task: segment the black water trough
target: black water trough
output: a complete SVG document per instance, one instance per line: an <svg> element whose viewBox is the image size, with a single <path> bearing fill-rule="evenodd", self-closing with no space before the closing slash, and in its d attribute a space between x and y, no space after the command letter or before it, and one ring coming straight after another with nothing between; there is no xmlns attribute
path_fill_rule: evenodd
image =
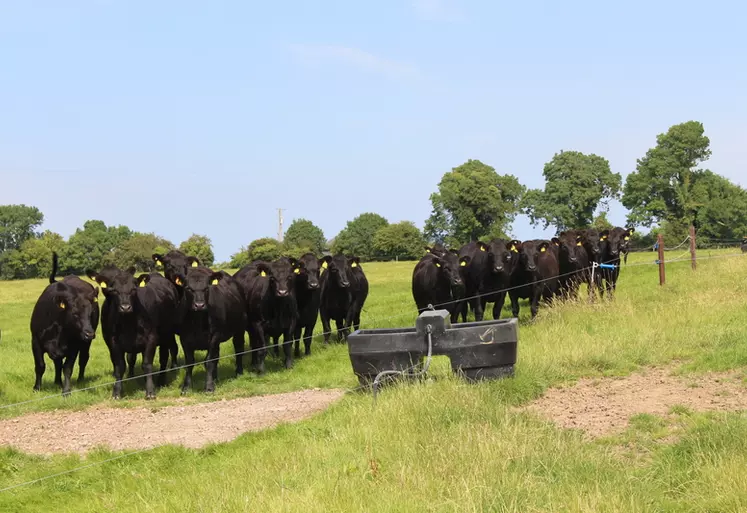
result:
<svg viewBox="0 0 747 513"><path fill-rule="evenodd" d="M432 355L447 355L451 362L452 370L469 380L494 379L513 376L517 356L518 324L516 318L456 324L451 326L449 311L444 310L424 311L417 319L416 328L372 329L358 330L348 336L349 355L354 372L362 385L370 384L379 373L387 371L414 374L423 368L422 359L427 356L430 331Z"/></svg>

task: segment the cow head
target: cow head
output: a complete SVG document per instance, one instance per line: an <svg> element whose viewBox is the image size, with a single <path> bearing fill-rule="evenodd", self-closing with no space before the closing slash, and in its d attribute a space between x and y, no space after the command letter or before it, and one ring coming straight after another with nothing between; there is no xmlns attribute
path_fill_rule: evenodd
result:
<svg viewBox="0 0 747 513"><path fill-rule="evenodd" d="M444 255L447 251L445 247L443 245L439 244L435 244L431 247L432 246L425 246L425 251L429 254L440 256Z"/></svg>
<svg viewBox="0 0 747 513"><path fill-rule="evenodd" d="M559 237L554 237L551 241L553 245L557 247L560 259L573 264L577 263L578 260L576 252L577 242L576 238L571 236L566 235Z"/></svg>
<svg viewBox="0 0 747 513"><path fill-rule="evenodd" d="M438 269L442 277L447 280L452 288L457 287L462 287L464 283L462 276L461 269L467 266L471 260L469 256L464 256L460 258L456 250L451 250L446 252L441 256L432 256L430 260L434 266Z"/></svg>
<svg viewBox="0 0 747 513"><path fill-rule="evenodd" d="M519 265L527 272L532 274L537 272L540 257L546 252L551 251L549 241L526 241L521 244L519 252Z"/></svg>
<svg viewBox="0 0 747 513"><path fill-rule="evenodd" d="M203 312L208 310L210 295L212 287L217 286L226 275L221 272L216 272L204 267L196 267L187 269L186 277L177 276L183 283L184 297L187 308L194 312Z"/></svg>
<svg viewBox="0 0 747 513"><path fill-rule="evenodd" d="M311 253L307 253L301 257L296 268L295 267L294 272L297 276L297 283L299 286L308 290L317 290L320 286L320 272L325 262L324 259L317 259L316 256Z"/></svg>
<svg viewBox="0 0 747 513"><path fill-rule="evenodd" d="M599 231L594 229L587 229L589 230L584 230L578 233L578 241L586 250L589 257L592 261L597 261L601 255L603 239Z"/></svg>
<svg viewBox="0 0 747 513"><path fill-rule="evenodd" d="M261 278L269 280L271 294L278 299L287 299L294 296L294 289L296 285L296 270L300 270L299 262L294 259L283 257L271 263L263 262L255 263L257 272Z"/></svg>
<svg viewBox="0 0 747 513"><path fill-rule="evenodd" d="M55 285L53 296L53 306L56 310L64 331L68 333L71 337L86 341L92 341L95 337L95 330L91 321L95 316L94 310L98 309L96 298L99 290L88 284L91 290L85 294L60 282ZM53 358L60 358L62 354L49 354ZM58 348L64 354L66 347Z"/></svg>
<svg viewBox="0 0 747 513"><path fill-rule="evenodd" d="M165 255L153 254L152 257L156 267L162 267L166 278L175 283L177 276L186 276L188 268L197 267L200 265L199 258L192 256L188 256L177 250L172 250Z"/></svg>
<svg viewBox="0 0 747 513"><path fill-rule="evenodd" d="M492 241L488 247L488 258L492 273L499 274L510 271L512 263L514 259L514 254L510 249L510 243L501 239L497 239Z"/></svg>
<svg viewBox="0 0 747 513"><path fill-rule="evenodd" d="M352 265L346 257L342 255L336 255L333 257L326 256L324 260L328 264L324 272L329 273L327 279L336 287L346 289L350 287L350 275L351 271L350 266Z"/></svg>
<svg viewBox="0 0 747 513"><path fill-rule="evenodd" d="M629 229L615 228L612 230L606 230L600 233L600 236L603 237L606 246L605 257L614 259L619 258L620 253L627 250L632 233Z"/></svg>
<svg viewBox="0 0 747 513"><path fill-rule="evenodd" d="M112 303L119 313L126 314L133 312L137 294L137 288L143 282L135 279L134 275L136 271L135 267L130 267L127 271L122 271L118 269L115 273L108 269L106 273L95 273L89 272L88 277L98 283L108 301Z"/></svg>

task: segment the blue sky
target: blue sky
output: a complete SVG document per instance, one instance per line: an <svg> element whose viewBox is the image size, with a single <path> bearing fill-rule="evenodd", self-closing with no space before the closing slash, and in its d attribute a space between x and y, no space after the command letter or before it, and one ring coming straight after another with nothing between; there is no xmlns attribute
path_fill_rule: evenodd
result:
<svg viewBox="0 0 747 513"><path fill-rule="evenodd" d="M286 223L297 217L311 218L331 238L356 214L374 210L392 221L411 220L421 227L431 211L428 199L443 173L471 158L479 159L533 187L542 186L542 165L561 149L596 153L609 159L613 171L627 175L659 134L673 124L693 119L703 121L714 151L707 167L747 187L747 33L743 28L747 4L735 2L658 1L598 2L404 0L300 2L181 1L41 0L0 2L0 203L32 203L46 215L45 227L68 236L88 218L160 234L177 243L195 232L210 235L220 261L254 238L276 234L277 207L286 208ZM512 232L521 239L544 233L520 217ZM623 224L625 209L613 204L610 219Z"/></svg>

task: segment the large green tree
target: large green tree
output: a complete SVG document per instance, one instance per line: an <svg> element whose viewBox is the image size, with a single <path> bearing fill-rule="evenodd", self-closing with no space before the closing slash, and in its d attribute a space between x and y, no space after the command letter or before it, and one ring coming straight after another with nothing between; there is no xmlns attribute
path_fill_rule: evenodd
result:
<svg viewBox="0 0 747 513"><path fill-rule="evenodd" d="M20 249L14 249L3 253L0 257L0 278L5 279L19 279L43 277L48 277L52 269L53 252L60 254L64 249L66 244L62 236L50 231L45 231L41 236L28 239L21 245Z"/></svg>
<svg viewBox="0 0 747 513"><path fill-rule="evenodd" d="M711 154L709 137L705 136L703 124L694 120L669 127L668 132L657 135L657 145L647 151L646 155L637 161L636 170L628 175L624 188L622 202L630 211L628 219L631 224L649 226L667 221L686 225L694 222L698 208L702 205L693 193L693 187L699 175L703 172L697 166L708 159Z"/></svg>
<svg viewBox="0 0 747 513"><path fill-rule="evenodd" d="M389 224L387 220L379 214L373 213L363 213L347 223L346 227L336 236L332 250L335 253L340 253L357 256L364 260L372 260L379 256L374 246L374 236L381 229Z"/></svg>
<svg viewBox="0 0 747 513"><path fill-rule="evenodd" d="M113 226L107 227L103 221L97 220L90 220L85 222L83 228L79 228L69 239L64 253L61 257L61 266L65 271L80 274L89 269L98 270L105 265L113 262L114 251L124 242L133 236L132 230L125 226Z"/></svg>
<svg viewBox="0 0 747 513"><path fill-rule="evenodd" d="M545 182L544 190L536 189L527 191L522 202L523 209L534 225L543 224L544 229L551 225L561 231L569 229L589 227L593 221L594 213L600 205L606 209L609 200L618 198L621 186L621 175L611 171L608 160L594 154L586 154L576 151L563 151L555 154L551 160L545 164L543 171Z"/></svg>
<svg viewBox="0 0 747 513"><path fill-rule="evenodd" d="M152 233L135 233L129 238L119 243L110 257L106 259L107 263L111 263L122 269L127 269L132 266L141 271L147 271L154 268L152 257L153 253L164 254L176 247L169 241Z"/></svg>
<svg viewBox="0 0 747 513"><path fill-rule="evenodd" d="M275 260L281 256L283 248L281 243L276 239L270 237L257 239L251 242L246 250L248 262L256 260L272 261Z"/></svg>
<svg viewBox="0 0 747 513"><path fill-rule="evenodd" d="M14 249L20 249L21 245L27 240L33 237L36 229L43 223L44 217L41 211L36 207L19 204L17 205L0 205L0 253Z"/></svg>
<svg viewBox="0 0 747 513"><path fill-rule="evenodd" d="M214 252L213 252L211 239L204 235L192 234L189 238L181 243L179 247L179 250L188 255L197 257L203 265L209 267L213 265L214 261Z"/></svg>
<svg viewBox="0 0 747 513"><path fill-rule="evenodd" d="M478 160L468 160L467 162L444 174L438 186L438 192L431 194L432 213L425 226L425 234L431 240L437 242L446 242L451 245L460 244L486 237L493 233L507 232L519 209L519 203L525 189L513 175L499 175L494 168L485 164Z"/></svg>
<svg viewBox="0 0 747 513"><path fill-rule="evenodd" d="M288 228L284 236L284 243L286 250L290 253L299 253L308 248L315 254L320 255L325 250L326 240L322 230L310 221L305 219L295 219Z"/></svg>
<svg viewBox="0 0 747 513"><path fill-rule="evenodd" d="M423 255L424 240L423 236L419 229L411 221L403 221L398 223L385 226L377 231L374 238L374 249L379 253L387 258L410 259L416 259Z"/></svg>
<svg viewBox="0 0 747 513"><path fill-rule="evenodd" d="M696 206L696 216L694 221L699 237L718 239L738 239L747 235L747 190L733 183L726 178L707 170L697 174L691 192L692 200Z"/></svg>

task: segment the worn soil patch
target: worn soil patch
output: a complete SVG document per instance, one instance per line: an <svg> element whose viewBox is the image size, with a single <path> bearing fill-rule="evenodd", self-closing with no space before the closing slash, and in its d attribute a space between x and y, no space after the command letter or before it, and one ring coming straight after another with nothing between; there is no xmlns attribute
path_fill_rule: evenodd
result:
<svg viewBox="0 0 747 513"><path fill-rule="evenodd" d="M622 431L627 428L630 417L639 414L667 415L672 406L682 405L696 411L737 411L747 409L747 387L740 383L740 373L710 373L705 375L680 377L672 375L673 367L654 368L622 378L581 379L573 386L549 389L544 396L522 409L536 413L553 421L561 427L581 429L588 438L598 437Z"/></svg>
<svg viewBox="0 0 747 513"><path fill-rule="evenodd" d="M59 452L73 452L84 453L96 447L106 447L112 450L145 449L167 444L180 445L191 448L199 448L208 444L233 440L244 432L262 430L282 423L302 420L324 409L343 396L344 391L315 389L296 392L180 406L169 406L156 409L144 407L136 408L118 408L96 407L74 412L59 411L30 414L15 418L0 421L0 446L11 446L26 453L47 454Z"/></svg>

